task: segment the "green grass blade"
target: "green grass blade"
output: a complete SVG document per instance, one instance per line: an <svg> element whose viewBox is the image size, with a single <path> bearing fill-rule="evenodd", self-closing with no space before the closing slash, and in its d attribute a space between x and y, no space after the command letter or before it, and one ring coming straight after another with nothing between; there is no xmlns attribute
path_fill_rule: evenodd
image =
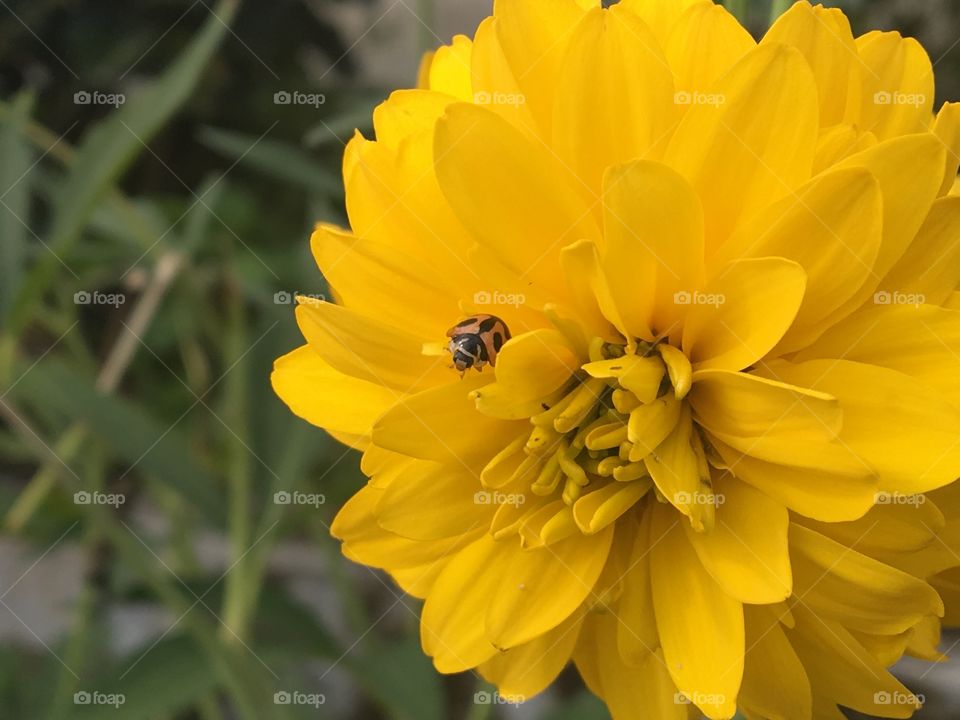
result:
<svg viewBox="0 0 960 720"><path fill-rule="evenodd" d="M308 151L285 142L208 127L201 131L199 139L206 146L230 159L257 169L274 178L325 195L341 193L341 182L338 174L330 168L309 159Z"/></svg>
<svg viewBox="0 0 960 720"><path fill-rule="evenodd" d="M13 313L13 326L20 330L26 325L36 303L40 300L61 266L58 257L63 258L77 240L99 201L156 134L192 94L206 66L225 34L238 6L238 0L220 0L202 29L176 61L156 80L87 133L77 150L77 156L56 207L47 244L51 251L43 255L31 272L17 298Z"/></svg>
<svg viewBox="0 0 960 720"><path fill-rule="evenodd" d="M30 182L30 171L33 161L33 153L25 132L33 99L28 94L21 94L11 106L11 110L0 122L0 157L4 158L0 166L0 319L6 319L22 280L28 237Z"/></svg>
<svg viewBox="0 0 960 720"><path fill-rule="evenodd" d="M122 398L102 394L95 389L93 380L62 361L50 358L38 363L25 375L14 391L15 396L23 405L57 411L70 418L83 419L91 432L105 443L115 457L134 466L133 472L150 476L162 482L180 494L191 504L201 510L207 519L217 522L222 519L223 509L216 481L195 455L180 428L159 420L142 407Z"/></svg>

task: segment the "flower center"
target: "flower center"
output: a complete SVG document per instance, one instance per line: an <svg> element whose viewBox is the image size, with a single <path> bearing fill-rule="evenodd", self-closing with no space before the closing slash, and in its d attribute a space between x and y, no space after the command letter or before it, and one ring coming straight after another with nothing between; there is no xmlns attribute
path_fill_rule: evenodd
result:
<svg viewBox="0 0 960 720"><path fill-rule="evenodd" d="M635 505L653 487L659 500L678 505L677 498L665 495L661 488L686 488L693 492L710 493L710 471L701 437L683 400L690 387L691 365L679 350L663 343L640 343L630 348L596 338L590 343L589 362L582 366L559 401L530 418L533 429L499 453L485 468L480 478L488 488L510 489L504 497L523 497L528 489L534 502L499 508L493 523L494 536L517 532L529 543L551 542L579 529L587 535L605 526Z"/></svg>

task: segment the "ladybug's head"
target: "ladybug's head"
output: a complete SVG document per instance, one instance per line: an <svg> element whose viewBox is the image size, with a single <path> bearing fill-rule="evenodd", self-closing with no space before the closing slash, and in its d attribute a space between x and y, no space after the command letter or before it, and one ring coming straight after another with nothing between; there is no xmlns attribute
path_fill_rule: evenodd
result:
<svg viewBox="0 0 960 720"><path fill-rule="evenodd" d="M452 355L454 367L460 372L464 372L472 367L481 368L487 360L486 348L479 336L472 334L456 335L451 338L448 348Z"/></svg>

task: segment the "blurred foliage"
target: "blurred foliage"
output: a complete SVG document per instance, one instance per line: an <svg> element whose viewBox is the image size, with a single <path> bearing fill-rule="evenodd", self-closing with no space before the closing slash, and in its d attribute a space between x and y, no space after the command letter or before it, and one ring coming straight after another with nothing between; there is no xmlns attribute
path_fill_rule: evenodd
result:
<svg viewBox="0 0 960 720"><path fill-rule="evenodd" d="M14 2L0 11L0 439L0 509L4 538L34 548L40 564L46 551L69 544L83 551L83 585L70 610L69 630L51 644L0 645L0 716L55 719L118 717L113 706L76 704L76 692L123 693L123 718L272 718L321 717L479 720L502 710L470 703L476 677L440 678L419 650L415 601L403 597L384 577L343 561L326 530L336 510L362 482L356 455L291 415L273 395L267 378L274 358L301 343L287 299L291 293L327 293L305 242L315 219L345 222L339 168L343 142L357 126L369 132L370 111L390 88L364 85L351 49L354 42L329 20L339 3L206 1L142 0L120 14L113 6L69 0ZM278 543L303 540L316 550L336 617L314 611L273 560ZM114 611L126 607L163 609L167 631L119 651ZM545 719L603 718L603 707L567 672L559 684L564 701L546 712ZM275 693L296 690L329 694L320 709L274 703ZM274 104L274 93L295 90L325 94L319 107ZM323 493L320 509L275 503L275 492ZM123 93L120 107L75 103L75 92ZM123 505L77 504L75 492L123 493ZM764 26L770 1L737 5L752 25ZM202 552L212 536L225 539L225 558L212 563ZM123 297L123 304L83 304L81 292ZM18 582L17 577L2 577L0 603ZM345 700L317 688L349 688Z"/></svg>

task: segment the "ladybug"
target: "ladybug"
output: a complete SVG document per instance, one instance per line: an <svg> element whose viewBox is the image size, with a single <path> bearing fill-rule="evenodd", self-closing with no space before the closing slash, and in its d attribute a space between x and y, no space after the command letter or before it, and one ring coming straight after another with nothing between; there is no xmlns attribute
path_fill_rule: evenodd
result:
<svg viewBox="0 0 960 720"><path fill-rule="evenodd" d="M453 359L453 367L462 373L472 367L480 371L485 364L495 366L497 355L505 342L511 338L510 332L503 320L495 316L486 314L479 314L467 318L459 322L447 331L446 336L451 338L448 347Z"/></svg>

